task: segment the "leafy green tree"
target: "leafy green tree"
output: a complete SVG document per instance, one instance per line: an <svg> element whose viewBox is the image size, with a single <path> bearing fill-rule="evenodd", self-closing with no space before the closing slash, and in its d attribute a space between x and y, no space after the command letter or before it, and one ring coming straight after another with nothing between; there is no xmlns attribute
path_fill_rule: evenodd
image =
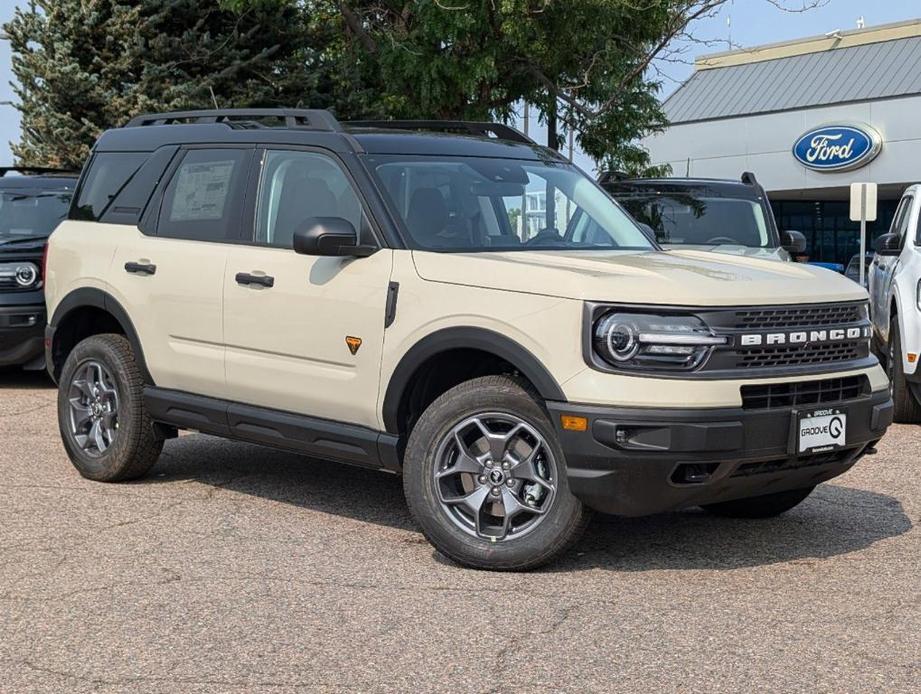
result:
<svg viewBox="0 0 921 694"><path fill-rule="evenodd" d="M3 29L10 37L13 56L14 87L22 116L22 139L12 150L22 164L80 167L98 133L143 112L219 106L294 105L313 102L318 83L305 68L310 60L307 31L301 10L287 3L258 2L237 11L228 10L215 0L144 0L128 3L111 0L33 0L18 10Z"/></svg>

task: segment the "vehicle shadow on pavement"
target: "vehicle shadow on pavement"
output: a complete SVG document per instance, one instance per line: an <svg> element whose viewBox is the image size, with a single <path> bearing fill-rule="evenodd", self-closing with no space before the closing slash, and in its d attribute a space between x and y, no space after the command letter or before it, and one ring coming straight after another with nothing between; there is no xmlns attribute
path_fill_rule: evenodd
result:
<svg viewBox="0 0 921 694"><path fill-rule="evenodd" d="M0 389L5 390L54 389L55 385L45 371L24 371L20 369L0 369Z"/></svg>
<svg viewBox="0 0 921 694"><path fill-rule="evenodd" d="M832 483L819 486L805 502L787 513L772 519L731 519L714 516L697 508L642 518L623 518L597 514L576 550L549 569L555 571L601 568L619 571L729 569L822 559L862 550L879 541L908 532L913 527L899 501L891 496Z"/></svg>
<svg viewBox="0 0 921 694"><path fill-rule="evenodd" d="M697 509L632 519L597 514L583 538L570 553L544 570L553 572L599 569L626 571L729 569L826 558L861 550L881 540L906 533L913 527L897 498L833 483L820 486L804 504L778 518L763 520L738 520L715 517ZM400 478L388 474L295 455L258 446L232 442L201 435L189 435L167 443L163 456L142 484L165 484L191 480L229 492L285 503L314 511L404 530L417 531L406 507ZM434 552L436 560L449 562Z"/></svg>

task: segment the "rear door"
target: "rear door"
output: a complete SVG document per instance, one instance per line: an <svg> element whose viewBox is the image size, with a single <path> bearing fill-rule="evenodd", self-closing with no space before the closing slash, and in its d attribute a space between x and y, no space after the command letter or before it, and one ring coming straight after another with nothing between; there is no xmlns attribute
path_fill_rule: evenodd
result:
<svg viewBox="0 0 921 694"><path fill-rule="evenodd" d="M214 146L205 146L180 151L141 225L148 233L135 228L122 231L111 272L113 293L129 313L140 338L149 370L157 386L222 398L225 393L223 330L223 279L230 243L239 240L244 196L254 149Z"/></svg>

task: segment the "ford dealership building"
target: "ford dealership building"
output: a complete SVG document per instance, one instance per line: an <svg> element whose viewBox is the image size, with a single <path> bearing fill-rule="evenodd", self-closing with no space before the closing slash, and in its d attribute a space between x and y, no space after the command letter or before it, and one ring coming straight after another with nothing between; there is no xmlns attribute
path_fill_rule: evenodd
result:
<svg viewBox="0 0 921 694"><path fill-rule="evenodd" d="M879 218L868 226L869 241L887 230L902 192L910 184L921 181L921 19L705 56L696 61L694 75L663 104L671 127L643 141L655 164L669 163L674 176L738 179L743 171L752 171L768 192L780 229L802 231L809 241L810 260L845 264L859 249L859 225L849 220L849 187L852 182L871 181L879 184Z"/></svg>

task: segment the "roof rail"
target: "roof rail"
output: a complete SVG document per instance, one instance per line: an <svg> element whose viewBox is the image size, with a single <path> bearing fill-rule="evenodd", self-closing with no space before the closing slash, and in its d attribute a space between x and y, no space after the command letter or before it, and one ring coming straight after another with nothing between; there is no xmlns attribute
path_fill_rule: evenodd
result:
<svg viewBox="0 0 921 694"><path fill-rule="evenodd" d="M75 175L79 174L79 170L49 167L21 166L12 166L8 167L0 167L0 177L4 177L9 173L14 172L22 174L31 174L35 175L50 174L70 174Z"/></svg>
<svg viewBox="0 0 921 694"><path fill-rule="evenodd" d="M254 108L197 110L146 114L135 118L128 122L125 127L138 127L190 123L199 124L222 123L232 127L240 125L263 127L257 119L276 118L284 121L284 127L337 132L342 130L341 125L329 111L314 109Z"/></svg>
<svg viewBox="0 0 921 694"><path fill-rule="evenodd" d="M624 172L618 171L603 171L598 178L598 184L604 184L624 181L632 178Z"/></svg>
<svg viewBox="0 0 921 694"><path fill-rule="evenodd" d="M459 133L529 144L537 144L534 140L515 128L501 123L439 120L363 120L361 121L347 121L342 124L352 128L375 128L420 131Z"/></svg>
<svg viewBox="0 0 921 694"><path fill-rule="evenodd" d="M742 173L741 180L742 183L751 186L759 186L755 173L746 171Z"/></svg>

